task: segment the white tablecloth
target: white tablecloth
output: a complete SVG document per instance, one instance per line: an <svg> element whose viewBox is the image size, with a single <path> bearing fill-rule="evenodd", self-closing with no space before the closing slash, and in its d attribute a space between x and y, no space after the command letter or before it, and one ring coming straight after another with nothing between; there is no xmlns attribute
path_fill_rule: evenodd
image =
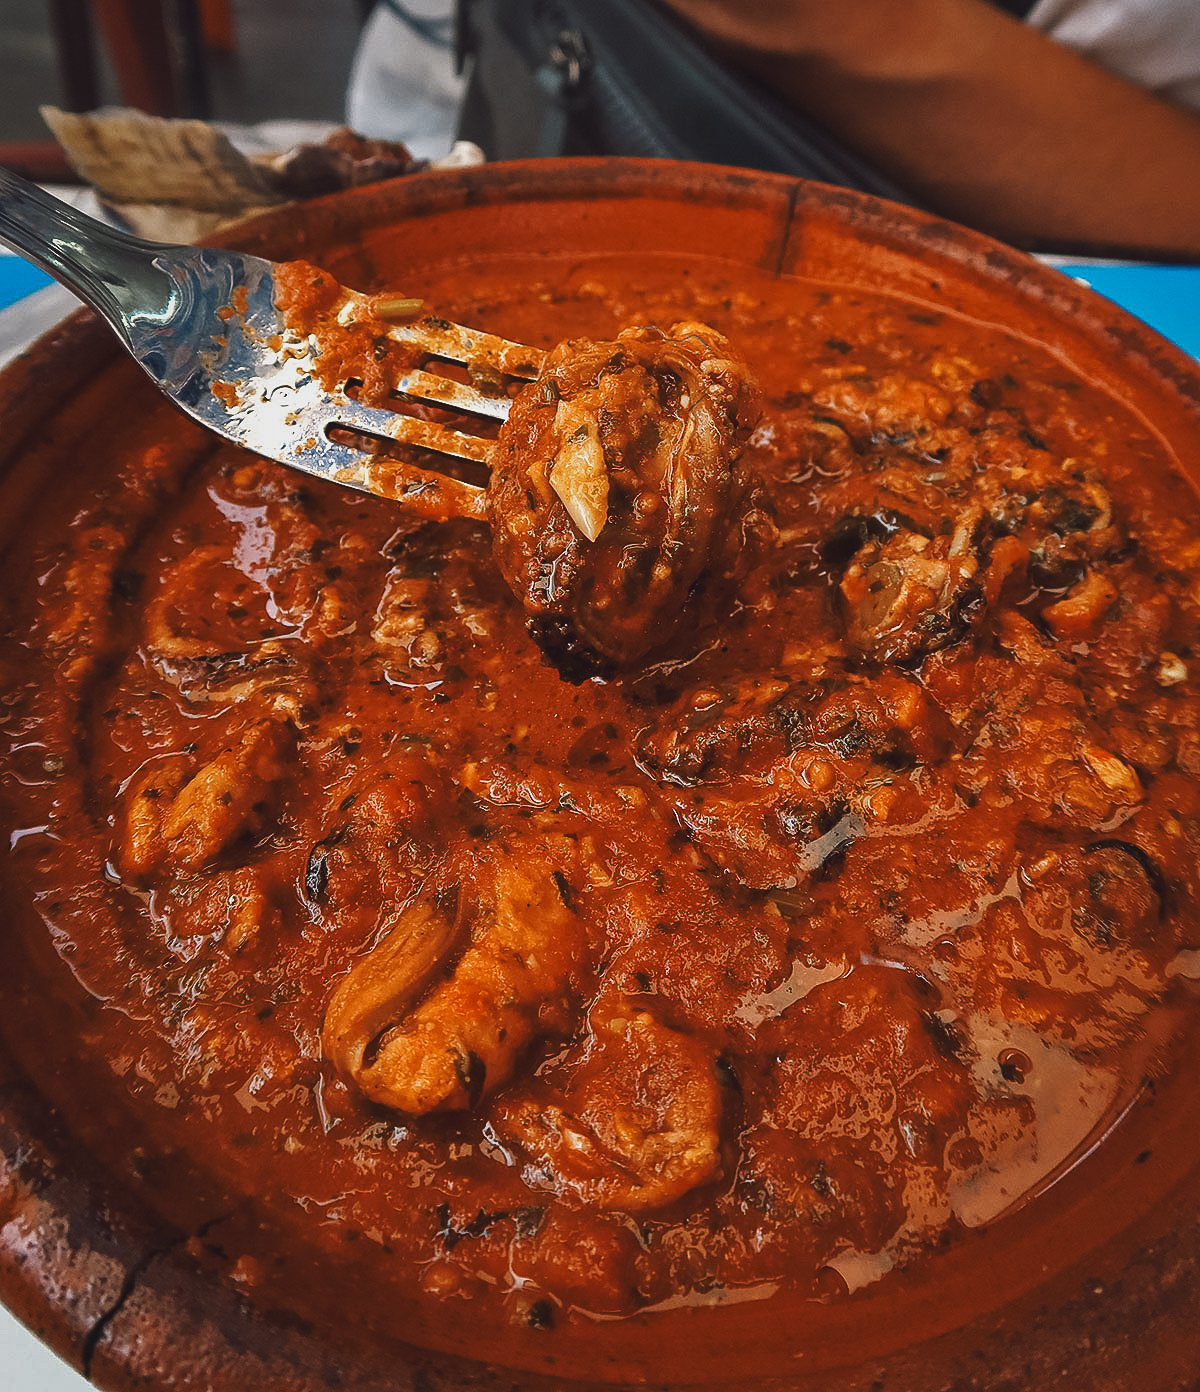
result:
<svg viewBox="0 0 1200 1392"><path fill-rule="evenodd" d="M2 1306L0 1306L0 1392L94 1392L92 1385L60 1359L36 1338Z"/></svg>

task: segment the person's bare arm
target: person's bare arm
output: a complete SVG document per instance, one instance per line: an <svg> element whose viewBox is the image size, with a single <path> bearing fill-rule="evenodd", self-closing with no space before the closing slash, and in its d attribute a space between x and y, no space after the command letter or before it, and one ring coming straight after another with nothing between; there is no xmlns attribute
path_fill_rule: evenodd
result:
<svg viewBox="0 0 1200 1392"><path fill-rule="evenodd" d="M796 108L816 118L939 212L1011 239L1200 256L1200 117L1090 63L982 0L838 0L667 0L670 5L735 62L763 79Z"/></svg>

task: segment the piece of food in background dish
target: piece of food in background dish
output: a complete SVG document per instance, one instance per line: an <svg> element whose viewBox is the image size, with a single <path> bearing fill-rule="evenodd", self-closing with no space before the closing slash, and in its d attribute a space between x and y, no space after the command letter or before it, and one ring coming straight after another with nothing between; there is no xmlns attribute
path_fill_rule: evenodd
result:
<svg viewBox="0 0 1200 1392"><path fill-rule="evenodd" d="M497 442L488 490L496 563L526 609L531 634L565 675L582 676L631 664L669 639L681 621L687 596L741 520L735 464L762 411L758 387L724 336L703 324L685 320L664 333L654 328L625 328L613 343L571 339L552 350L536 382L519 393Z"/></svg>
<svg viewBox="0 0 1200 1392"><path fill-rule="evenodd" d="M412 174L426 168L458 167L484 163L483 152L470 142L457 142L443 159L416 159L404 143L370 138L346 127L329 130L325 123L301 121L219 129L206 121L157 117L125 106L81 113L43 105L40 112L73 168L106 206L139 235L164 241L199 241L226 225L282 204ZM277 140L282 130L301 142L279 151Z"/></svg>

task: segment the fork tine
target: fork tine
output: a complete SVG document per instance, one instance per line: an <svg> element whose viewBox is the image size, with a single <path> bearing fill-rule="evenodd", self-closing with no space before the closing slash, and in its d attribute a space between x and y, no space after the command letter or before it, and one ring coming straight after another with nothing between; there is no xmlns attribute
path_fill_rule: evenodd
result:
<svg viewBox="0 0 1200 1392"><path fill-rule="evenodd" d="M386 498L402 501L408 509L440 522L456 516L483 519L487 516L487 489L441 473L423 469L402 458L371 452L327 437L328 430L340 428L447 452L447 445L467 441L472 448L471 458L484 457L488 442L466 437L429 422L419 421L342 398L324 398L316 412L305 413L305 424L317 426L317 434L309 437L293 451L293 462L326 478ZM305 455L312 455L313 463L306 462Z"/></svg>
<svg viewBox="0 0 1200 1392"><path fill-rule="evenodd" d="M487 520L487 493L485 489L442 474L422 469L395 458L362 453L347 461L330 476L336 482L361 489L376 496L404 502L405 508L433 520L444 521L457 517Z"/></svg>
<svg viewBox="0 0 1200 1392"><path fill-rule="evenodd" d="M392 325L387 332L394 341L415 345L431 355L462 363L483 364L505 375L532 380L540 371L545 355L543 351L442 319L430 317L413 323Z"/></svg>
<svg viewBox="0 0 1200 1392"><path fill-rule="evenodd" d="M406 509L432 520L445 521L457 516L485 520L487 516L486 490L461 480L420 468L400 458L369 453L349 445L326 441L297 445L287 461L317 476L338 484L359 489L378 497L403 502ZM318 452L319 463L309 461L305 455Z"/></svg>
<svg viewBox="0 0 1200 1392"><path fill-rule="evenodd" d="M458 382L434 373L415 369L402 374L397 383L397 390L409 396L500 420L507 419L511 406L509 397L486 395L476 387Z"/></svg>
<svg viewBox="0 0 1200 1392"><path fill-rule="evenodd" d="M404 444L484 464L489 464L493 445L491 441L457 431L440 424L386 410L369 407L347 399L335 402L330 412L327 427L341 427L395 440Z"/></svg>

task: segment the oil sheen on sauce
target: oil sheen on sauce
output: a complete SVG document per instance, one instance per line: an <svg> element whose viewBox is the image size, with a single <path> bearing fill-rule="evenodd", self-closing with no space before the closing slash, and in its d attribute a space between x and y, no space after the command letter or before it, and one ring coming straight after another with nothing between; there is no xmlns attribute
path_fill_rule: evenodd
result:
<svg viewBox="0 0 1200 1392"><path fill-rule="evenodd" d="M71 496L19 543L38 584L6 604L3 643L8 893L35 908L64 964L93 1002L81 1040L144 1115L147 1145L196 1157L234 1191L255 1194L319 1247L360 1252L415 1309L482 1310L543 1340L576 1324L794 1295L831 1302L903 1274L990 1224L1017 1222L1127 1114L1144 1078L1169 1065L1171 1034L1200 960L1194 912L1200 827L1200 704L1195 693L1200 537L1194 502L1169 489L1157 443L1118 406L1033 345L902 302L669 260L496 269L491 279L417 287L452 316L534 344L694 315L726 333L763 383L767 409L742 461L748 501L721 568L691 596L683 630L636 671L573 685L542 663L477 523L415 524L397 507L325 487L239 453L163 443L99 452L104 467L62 483ZM388 1034L336 1068L321 1040L332 997L360 1023L427 944L419 994L389 1007Z"/></svg>

